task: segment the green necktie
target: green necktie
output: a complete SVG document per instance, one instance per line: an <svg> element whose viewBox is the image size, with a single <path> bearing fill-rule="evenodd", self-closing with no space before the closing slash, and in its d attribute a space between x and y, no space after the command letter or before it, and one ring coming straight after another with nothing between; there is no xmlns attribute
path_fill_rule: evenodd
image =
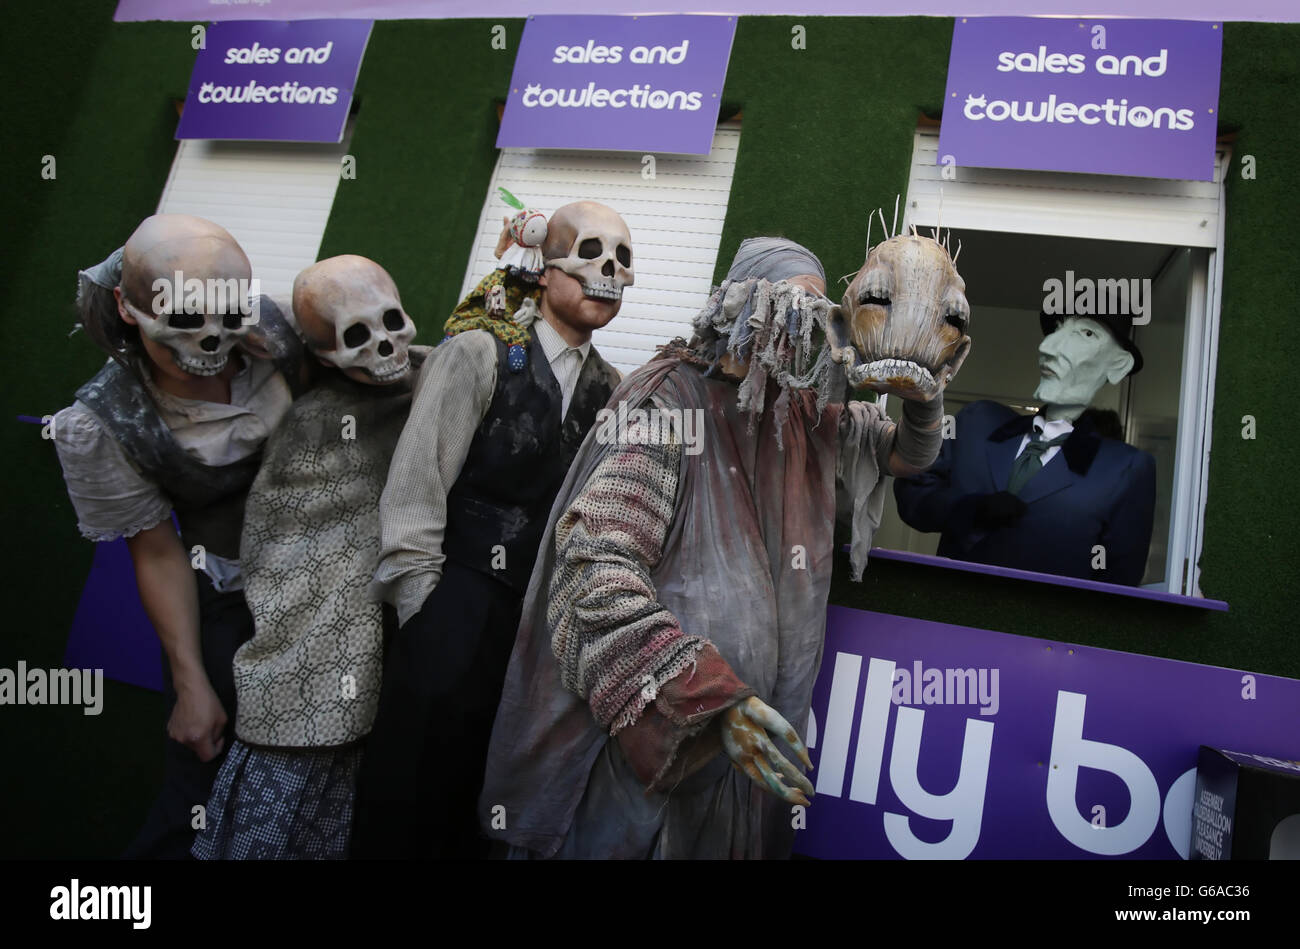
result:
<svg viewBox="0 0 1300 949"><path fill-rule="evenodd" d="M1032 432L1030 440L1014 463L1006 491L1017 496L1025 486L1043 467L1042 456L1049 448L1062 444L1069 436L1068 432L1046 441L1042 440L1040 432L1036 429Z"/></svg>

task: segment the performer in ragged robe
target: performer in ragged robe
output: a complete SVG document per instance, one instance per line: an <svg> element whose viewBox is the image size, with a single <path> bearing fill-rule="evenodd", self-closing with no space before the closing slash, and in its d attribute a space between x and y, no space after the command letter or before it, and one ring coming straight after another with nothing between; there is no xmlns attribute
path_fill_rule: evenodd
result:
<svg viewBox="0 0 1300 949"><path fill-rule="evenodd" d="M950 331L929 365L878 365L880 355L854 350L863 274L850 286L843 311L826 300L822 266L809 250L784 239L761 238L744 241L725 281L696 320L692 342L678 341L620 385L560 491L530 586L494 730L479 815L489 834L512 845L514 855L586 858L782 857L792 849L791 806L806 803L814 790L795 762L810 766L802 740L823 643L838 484L854 524L853 570L860 577L871 532L879 522L885 475L918 473L939 451L943 387L964 358L970 340L936 314L962 298L960 280L940 244L918 241L897 275L901 318L916 323L915 344L890 355L920 355L942 324ZM852 380L912 396L897 428L874 403L844 401L841 359ZM909 297L916 275L941 274L924 292ZM820 333L829 327L833 344L817 350ZM862 270L875 276L876 253Z"/></svg>

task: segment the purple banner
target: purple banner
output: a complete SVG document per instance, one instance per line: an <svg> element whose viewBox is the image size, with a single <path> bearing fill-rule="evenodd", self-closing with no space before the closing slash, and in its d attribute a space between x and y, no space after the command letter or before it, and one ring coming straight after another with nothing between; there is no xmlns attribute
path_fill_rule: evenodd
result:
<svg viewBox="0 0 1300 949"><path fill-rule="evenodd" d="M163 655L159 639L143 608L138 591L133 562L124 538L112 541L95 543L91 568L83 588L68 637L63 662L64 668L101 669L106 678L158 691L163 689L162 661Z"/></svg>
<svg viewBox="0 0 1300 949"><path fill-rule="evenodd" d="M530 18L524 28L496 147L573 148L697 154L710 153L735 26L735 17L672 15L637 17L603 16L554 16Z"/></svg>
<svg viewBox="0 0 1300 949"><path fill-rule="evenodd" d="M804 814L796 814L797 852L821 858L1083 858L1103 856L1166 859L1188 856L1198 748L1202 744L1300 760L1300 681L832 606L829 610L825 651L808 728L817 794Z"/></svg>
<svg viewBox="0 0 1300 949"><path fill-rule="evenodd" d="M575 0L372 0L349 2L334 0L120 0L114 17L119 21L156 20L198 21L216 19L295 19L364 16L373 19L420 19L510 17L577 12L583 7ZM1079 0L843 0L675 0L673 12L745 15L852 16L979 15L993 16L1078 14ZM1290 0L1094 0L1086 6L1093 16L1137 16L1211 20L1255 20L1289 22L1300 20L1300 5ZM664 3L648 0L606 0L601 9L618 14L664 13Z"/></svg>
<svg viewBox="0 0 1300 949"><path fill-rule="evenodd" d="M954 28L939 149L940 165L1061 171L1210 181L1213 177L1222 41L1222 24L1180 20L1107 20L969 17L957 19Z"/></svg>
<svg viewBox="0 0 1300 949"><path fill-rule="evenodd" d="M368 20L330 19L287 22L233 21L214 23L207 28L204 48L199 51L176 138L181 139L216 139L324 142L337 143L342 139L356 79L373 22Z"/></svg>

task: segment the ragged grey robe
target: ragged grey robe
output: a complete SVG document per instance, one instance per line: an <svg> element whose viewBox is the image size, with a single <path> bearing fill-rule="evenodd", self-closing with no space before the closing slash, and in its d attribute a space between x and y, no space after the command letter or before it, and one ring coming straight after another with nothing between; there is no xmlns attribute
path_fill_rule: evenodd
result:
<svg viewBox="0 0 1300 949"><path fill-rule="evenodd" d="M775 386L751 434L749 417L738 409L735 383L705 378L699 370L674 358L660 358L626 379L608 404L704 410L699 455L682 454L674 516L661 557L649 572L658 602L678 619L683 634L707 638L747 689L735 695L756 694L803 734L822 651L830 579L841 417L852 445L850 469L839 473L863 502L856 507L858 534L877 524L892 425L875 406L831 404L818 414L812 391L793 391L780 449L774 431ZM584 697L564 689L547 619L547 597L556 568L555 527L611 448L597 439L598 425L587 438L555 503L528 591L491 743L479 814L489 835L546 857L788 857L793 838L790 806L761 789L721 754L667 791L646 792L621 748L596 721ZM688 730L698 732L705 722L693 721Z"/></svg>

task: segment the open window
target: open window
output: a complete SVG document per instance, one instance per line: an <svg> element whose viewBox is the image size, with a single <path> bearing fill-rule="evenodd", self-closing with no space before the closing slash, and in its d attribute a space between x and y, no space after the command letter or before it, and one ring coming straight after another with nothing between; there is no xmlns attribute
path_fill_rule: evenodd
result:
<svg viewBox="0 0 1300 949"><path fill-rule="evenodd" d="M1111 434L1155 457L1156 466L1155 520L1142 586L1149 590L1200 597L1197 564L1201 552L1216 359L1222 248L1223 174L1229 155L1221 149L1212 183L959 167L947 180L938 158L938 129L921 128L916 137L903 226L951 229L951 247L962 246L958 262L971 306L972 353L945 395L945 412L954 415L971 402L987 398L1026 414L1036 412L1037 350L1043 338L1038 318L1047 279L1065 280L1068 271L1079 277L1150 281L1149 323L1134 326L1133 339L1145 357L1142 371L1114 386L1104 385L1092 404L1113 427ZM941 535L919 533L902 522L891 496L876 543L880 548L934 554ZM897 417L899 399L886 409Z"/></svg>

